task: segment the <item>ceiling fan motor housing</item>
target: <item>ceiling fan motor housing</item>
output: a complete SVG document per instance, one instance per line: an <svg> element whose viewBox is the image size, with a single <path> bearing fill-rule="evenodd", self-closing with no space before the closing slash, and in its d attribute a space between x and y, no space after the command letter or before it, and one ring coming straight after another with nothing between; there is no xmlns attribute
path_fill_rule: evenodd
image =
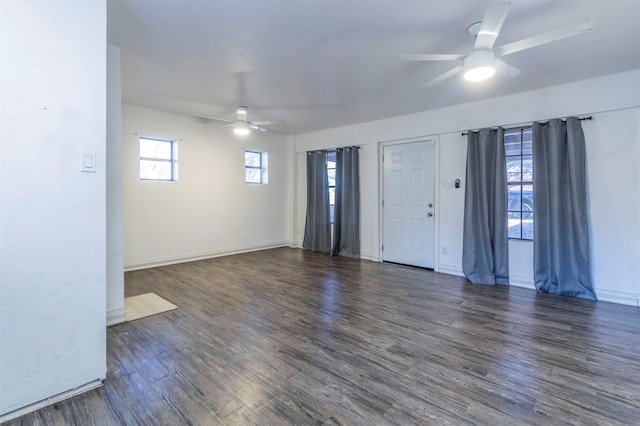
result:
<svg viewBox="0 0 640 426"><path fill-rule="evenodd" d="M464 58L464 66L465 70L469 70L481 66L488 66L493 67L495 62L495 52L492 50L475 50Z"/></svg>
<svg viewBox="0 0 640 426"><path fill-rule="evenodd" d="M490 77L495 71L495 52L492 50L475 50L464 58L465 79L472 81L477 81Z"/></svg>

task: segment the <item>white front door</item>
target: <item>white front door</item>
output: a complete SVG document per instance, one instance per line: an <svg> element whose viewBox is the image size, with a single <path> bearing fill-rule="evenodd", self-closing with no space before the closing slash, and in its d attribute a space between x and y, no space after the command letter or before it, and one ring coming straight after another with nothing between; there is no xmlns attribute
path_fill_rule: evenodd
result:
<svg viewBox="0 0 640 426"><path fill-rule="evenodd" d="M387 261L428 268L435 268L435 202L434 198L435 164L435 141L423 141L410 143L383 146L383 261Z"/></svg>

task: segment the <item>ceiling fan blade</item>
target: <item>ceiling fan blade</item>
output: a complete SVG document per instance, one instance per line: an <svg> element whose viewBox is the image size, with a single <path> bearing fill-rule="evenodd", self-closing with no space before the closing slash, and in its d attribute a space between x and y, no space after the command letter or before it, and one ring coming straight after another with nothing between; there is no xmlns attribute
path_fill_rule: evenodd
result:
<svg viewBox="0 0 640 426"><path fill-rule="evenodd" d="M284 121L251 121L250 124L258 126L269 125L284 124Z"/></svg>
<svg viewBox="0 0 640 426"><path fill-rule="evenodd" d="M215 121L221 122L229 124L233 124L234 122L234 121L226 119L208 116L200 115L195 116L198 118Z"/></svg>
<svg viewBox="0 0 640 426"><path fill-rule="evenodd" d="M508 12L510 5L509 1L508 2L490 3L487 7L478 33L476 39L474 50L488 50L492 48L502 26Z"/></svg>
<svg viewBox="0 0 640 426"><path fill-rule="evenodd" d="M520 71L516 68L508 64L501 60L496 59L494 63L497 73L505 77L510 77L508 78L514 77L520 74Z"/></svg>
<svg viewBox="0 0 640 426"><path fill-rule="evenodd" d="M267 130L263 128L258 126L253 123L252 123L248 126L252 129L257 130L264 132Z"/></svg>
<svg viewBox="0 0 640 426"><path fill-rule="evenodd" d="M464 59L465 55L451 54L397 54L396 56L400 59L404 61L441 61L460 60Z"/></svg>
<svg viewBox="0 0 640 426"><path fill-rule="evenodd" d="M441 75L430 81L424 84L423 83L423 87L430 87L440 83L441 82L451 77L464 69L464 67L462 66L458 66L454 68Z"/></svg>
<svg viewBox="0 0 640 426"><path fill-rule="evenodd" d="M593 28L594 22L593 20L588 20L583 22L547 32L542 34L504 45L495 49L496 56L503 56L523 50L545 44L565 38L577 35Z"/></svg>

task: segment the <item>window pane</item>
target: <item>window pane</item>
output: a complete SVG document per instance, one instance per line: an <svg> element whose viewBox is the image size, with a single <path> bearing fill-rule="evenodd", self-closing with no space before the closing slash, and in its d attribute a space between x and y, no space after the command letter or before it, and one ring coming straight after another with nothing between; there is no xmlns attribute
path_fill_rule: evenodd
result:
<svg viewBox="0 0 640 426"><path fill-rule="evenodd" d="M140 160L140 179L172 180L171 171L171 161L166 161Z"/></svg>
<svg viewBox="0 0 640 426"><path fill-rule="evenodd" d="M522 185L522 212L533 212L534 205L533 192L533 185Z"/></svg>
<svg viewBox="0 0 640 426"><path fill-rule="evenodd" d="M532 136L532 129L530 128L516 129L505 131L505 152L509 155L506 159L507 167L508 195L508 237L515 239L533 239L533 211L534 207L533 198L533 183Z"/></svg>
<svg viewBox="0 0 640 426"><path fill-rule="evenodd" d="M527 182L532 182L533 172L532 161L532 156L530 155L523 155L522 160L522 181Z"/></svg>
<svg viewBox="0 0 640 426"><path fill-rule="evenodd" d="M507 167L507 182L522 182L522 171L521 156L515 157L507 157L506 161Z"/></svg>
<svg viewBox="0 0 640 426"><path fill-rule="evenodd" d="M335 187L335 180L336 170L334 169L329 169L327 170L328 174L328 185L331 187Z"/></svg>
<svg viewBox="0 0 640 426"><path fill-rule="evenodd" d="M512 238L519 239L521 238L521 213L517 212L508 212L508 238Z"/></svg>
<svg viewBox="0 0 640 426"><path fill-rule="evenodd" d="M508 156L521 155L521 135L519 130L517 131L505 131L504 139L505 145L505 154Z"/></svg>
<svg viewBox="0 0 640 426"><path fill-rule="evenodd" d="M328 151L327 154L327 168L329 191L330 215L330 223L334 223L335 196L335 192L336 162L336 151Z"/></svg>
<svg viewBox="0 0 640 426"><path fill-rule="evenodd" d="M534 224L533 219L533 212L522 212L522 239L528 239L533 240L533 228Z"/></svg>
<svg viewBox="0 0 640 426"><path fill-rule="evenodd" d="M532 154L532 129L530 128L525 128L527 129L523 129L522 133L523 145L523 154Z"/></svg>
<svg viewBox="0 0 640 426"><path fill-rule="evenodd" d="M170 160L172 153L172 141L164 141L140 138L140 157L149 158L153 158Z"/></svg>
<svg viewBox="0 0 640 426"><path fill-rule="evenodd" d="M522 185L508 185L508 211L521 211L522 191Z"/></svg>
<svg viewBox="0 0 640 426"><path fill-rule="evenodd" d="M245 151L245 164L246 166L259 167L261 166L261 154L257 152Z"/></svg>
<svg viewBox="0 0 640 426"><path fill-rule="evenodd" d="M261 169L257 168L246 168L245 171L245 181L248 183L261 183Z"/></svg>

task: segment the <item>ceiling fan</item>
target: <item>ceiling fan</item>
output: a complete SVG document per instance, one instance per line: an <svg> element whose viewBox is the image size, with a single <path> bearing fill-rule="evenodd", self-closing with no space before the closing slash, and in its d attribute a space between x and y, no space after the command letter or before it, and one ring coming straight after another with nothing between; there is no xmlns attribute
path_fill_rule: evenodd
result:
<svg viewBox="0 0 640 426"><path fill-rule="evenodd" d="M234 127L234 133L238 135L245 135L249 134L251 129L262 131L267 131L262 126L277 124L283 124L284 121L247 121L248 107L244 106L238 106L236 110L237 118L236 120L230 120L221 118L206 116L197 116L200 118L222 122Z"/></svg>
<svg viewBox="0 0 640 426"><path fill-rule="evenodd" d="M477 38L473 49L468 55L450 54L402 54L398 55L401 59L409 61L464 61L461 65L457 66L423 85L425 87L433 86L464 70L464 79L471 81L481 81L491 77L495 72L506 77L513 77L518 75L521 71L496 58L579 34L593 28L593 19L554 30L494 48L493 46L508 12L510 2L497 2L488 4L482 22L477 22L468 27L469 34Z"/></svg>

